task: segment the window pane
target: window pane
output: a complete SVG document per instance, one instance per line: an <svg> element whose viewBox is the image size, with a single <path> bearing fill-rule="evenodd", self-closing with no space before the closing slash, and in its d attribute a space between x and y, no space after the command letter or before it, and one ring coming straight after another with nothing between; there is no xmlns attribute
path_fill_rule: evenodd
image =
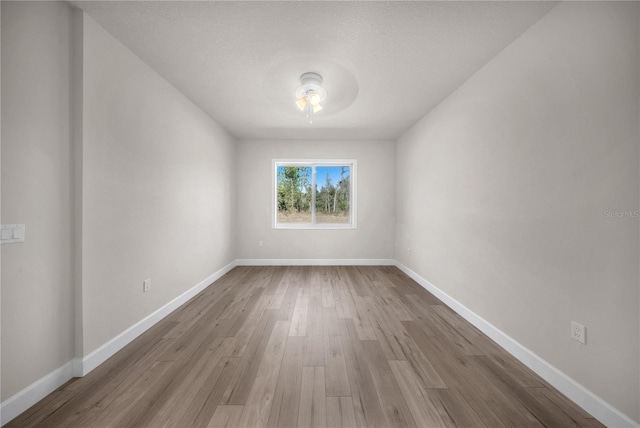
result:
<svg viewBox="0 0 640 428"><path fill-rule="evenodd" d="M278 223L311 223L312 219L311 212L311 181L312 167L284 166L279 166L277 169L277 183Z"/></svg>
<svg viewBox="0 0 640 428"><path fill-rule="evenodd" d="M316 166L316 223L350 223L350 166Z"/></svg>

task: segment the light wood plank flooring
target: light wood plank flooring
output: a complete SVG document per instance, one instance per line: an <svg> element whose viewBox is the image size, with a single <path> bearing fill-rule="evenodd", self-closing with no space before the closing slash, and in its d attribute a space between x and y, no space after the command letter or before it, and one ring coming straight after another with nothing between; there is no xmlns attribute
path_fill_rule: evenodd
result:
<svg viewBox="0 0 640 428"><path fill-rule="evenodd" d="M593 427L602 425L554 389L395 267L237 267L85 377L73 379L11 422L6 427L489 427Z"/></svg>

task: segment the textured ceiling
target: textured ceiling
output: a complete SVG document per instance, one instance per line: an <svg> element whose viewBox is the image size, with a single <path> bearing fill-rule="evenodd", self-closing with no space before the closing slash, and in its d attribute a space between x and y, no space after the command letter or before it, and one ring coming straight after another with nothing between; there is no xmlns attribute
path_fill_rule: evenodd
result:
<svg viewBox="0 0 640 428"><path fill-rule="evenodd" d="M551 2L282 2L245 2L88 1L75 3L237 138L358 139L395 139L458 87L499 52L556 5ZM317 114L311 126L296 106L294 93L302 72L313 71L321 74L328 94L324 110Z"/></svg>

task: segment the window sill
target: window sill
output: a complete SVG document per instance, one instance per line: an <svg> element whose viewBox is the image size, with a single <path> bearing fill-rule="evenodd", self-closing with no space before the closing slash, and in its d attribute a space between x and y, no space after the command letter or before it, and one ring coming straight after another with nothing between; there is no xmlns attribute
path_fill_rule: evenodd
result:
<svg viewBox="0 0 640 428"><path fill-rule="evenodd" d="M356 226L351 224L347 225L333 224L306 224L302 223L300 224L280 224L273 226L273 229L288 230L355 230Z"/></svg>

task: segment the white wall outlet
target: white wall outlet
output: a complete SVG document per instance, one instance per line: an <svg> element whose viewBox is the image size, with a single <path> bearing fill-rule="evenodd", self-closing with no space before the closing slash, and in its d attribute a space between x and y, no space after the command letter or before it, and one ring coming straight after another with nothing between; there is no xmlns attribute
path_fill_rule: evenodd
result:
<svg viewBox="0 0 640 428"><path fill-rule="evenodd" d="M261 239L259 242L258 240L258 245L259 247L263 247L264 243Z"/></svg>
<svg viewBox="0 0 640 428"><path fill-rule="evenodd" d="M150 289L150 284L151 280L149 279L147 279L143 281L143 292L147 293Z"/></svg>
<svg viewBox="0 0 640 428"><path fill-rule="evenodd" d="M572 321L571 324L571 338L583 344L586 344L586 331L585 326L576 322Z"/></svg>
<svg viewBox="0 0 640 428"><path fill-rule="evenodd" d="M407 255L410 256L412 252L411 253L411 248L407 248Z"/></svg>

